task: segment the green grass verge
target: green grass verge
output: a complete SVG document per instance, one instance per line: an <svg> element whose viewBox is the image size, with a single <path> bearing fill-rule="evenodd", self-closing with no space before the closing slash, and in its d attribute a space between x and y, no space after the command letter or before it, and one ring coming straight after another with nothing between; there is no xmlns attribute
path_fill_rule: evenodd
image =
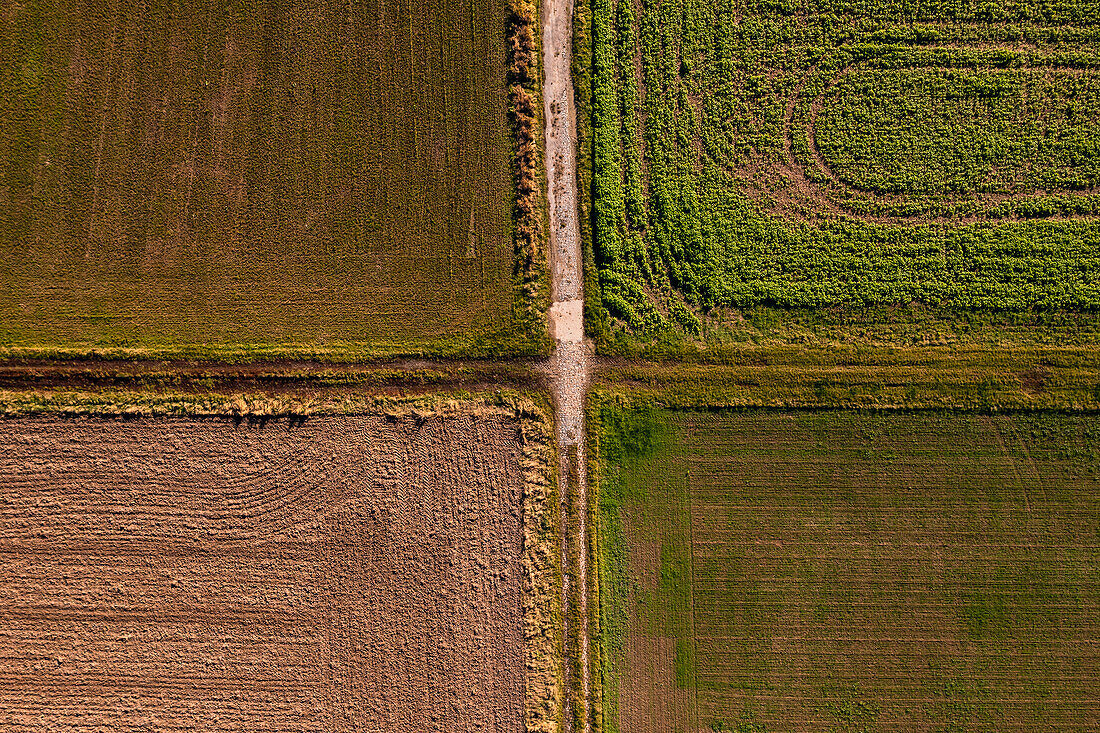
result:
<svg viewBox="0 0 1100 733"><path fill-rule="evenodd" d="M591 430L599 500L600 637L604 731L689 730L1026 730L1087 727L1099 712L1091 640L1100 593L1097 563L1100 424L1091 414L1028 412L1006 415L961 411L737 410L694 412L660 410L641 399L631 405L607 396L594 402L599 424Z"/></svg>
<svg viewBox="0 0 1100 733"><path fill-rule="evenodd" d="M722 362L677 363L669 362L605 361L596 368L596 383L627 401L679 407L939 408L994 411L1027 409L1100 411L1100 361L1092 349L1058 348L1033 349L901 348L844 346L814 348L780 345L742 348L727 352Z"/></svg>
<svg viewBox="0 0 1100 733"><path fill-rule="evenodd" d="M683 531L683 512L669 517L668 507L651 505L646 487L648 481L666 481L673 487L683 488L681 479L668 471L672 436L667 426L645 410L619 410L602 406L592 411L597 418L590 426L593 471L589 482L594 514L591 526L596 558L596 592L591 599L599 604L593 647L597 671L593 678L599 698L599 730L611 733L628 730L620 725L621 662L632 623L651 631L679 632L681 638L690 639L690 588L685 585L686 541L671 541ZM670 540L661 546L658 587L647 591L642 612L634 614L634 586L629 567L631 548L623 523L623 508L628 503L656 523L669 522L656 530ZM684 681L693 680L693 657L690 649L681 643L676 650L676 671Z"/></svg>

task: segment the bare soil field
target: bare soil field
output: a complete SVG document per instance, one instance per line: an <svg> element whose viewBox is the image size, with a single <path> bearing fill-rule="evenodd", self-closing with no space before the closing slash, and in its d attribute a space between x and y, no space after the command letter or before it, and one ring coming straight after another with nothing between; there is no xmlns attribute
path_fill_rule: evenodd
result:
<svg viewBox="0 0 1100 733"><path fill-rule="evenodd" d="M25 418L0 420L0 728L6 731L194 730L309 731L520 731L524 727L525 691L532 683L525 668L524 434L516 418L489 411L414 417L320 417L257 426L216 419Z"/></svg>
<svg viewBox="0 0 1100 733"><path fill-rule="evenodd" d="M1100 421L1094 415L739 411L726 413L624 412L609 406L602 412L599 501L600 583L604 729L610 731L992 731L1091 730L1100 725L1100 577Z"/></svg>

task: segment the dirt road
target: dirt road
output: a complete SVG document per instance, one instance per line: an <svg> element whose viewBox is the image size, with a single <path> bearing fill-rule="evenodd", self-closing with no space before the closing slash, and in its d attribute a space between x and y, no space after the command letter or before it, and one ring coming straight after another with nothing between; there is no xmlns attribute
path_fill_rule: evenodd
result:
<svg viewBox="0 0 1100 733"><path fill-rule="evenodd" d="M562 599L567 639L577 638L580 649L566 649L567 659L579 658L580 700L567 700L566 710L579 710L584 733L590 730L590 706L589 640L587 624L582 622L574 636L568 627L572 619L587 619L587 576L586 475L584 410L591 345L583 339L583 284L576 182L576 115L571 74L572 0L546 0L542 7L546 149L550 219L550 258L553 304L550 310L550 329L557 346L551 361L551 380L556 409L555 428L560 463L561 519L563 527L562 566L565 570ZM576 501L576 527L571 527L567 501ZM576 689L571 668L567 672L567 696ZM563 722L566 732L574 729L574 719L567 713ZM575 597L577 608L570 609L570 599ZM569 564L571 554L577 560L574 567ZM575 477L576 486L569 486L570 477ZM573 595L572 588L582 591Z"/></svg>

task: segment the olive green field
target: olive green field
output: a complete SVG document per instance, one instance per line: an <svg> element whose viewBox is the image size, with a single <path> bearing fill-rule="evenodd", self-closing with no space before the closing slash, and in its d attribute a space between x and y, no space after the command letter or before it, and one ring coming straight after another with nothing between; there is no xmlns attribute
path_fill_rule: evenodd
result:
<svg viewBox="0 0 1100 733"><path fill-rule="evenodd" d="M142 355L230 359L289 356L355 359L401 354L468 356L536 353L545 349L545 328L532 316L513 237L513 141L509 115L506 4L481 0L406 0L391 3L293 2L78 3L34 1L4 8L0 38L0 348L5 356Z"/></svg>

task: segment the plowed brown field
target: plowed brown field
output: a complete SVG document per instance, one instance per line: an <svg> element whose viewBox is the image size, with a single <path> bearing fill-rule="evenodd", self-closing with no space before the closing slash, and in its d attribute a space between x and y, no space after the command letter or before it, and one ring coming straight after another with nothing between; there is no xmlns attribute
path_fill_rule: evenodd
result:
<svg viewBox="0 0 1100 733"><path fill-rule="evenodd" d="M522 610L523 485L517 424L504 415L467 415L422 418L318 417L300 424L268 423L264 428L220 420L172 419L126 421L50 418L0 421L0 727L5 731L166 731L170 730L329 731L520 731L524 706L524 636Z"/></svg>

